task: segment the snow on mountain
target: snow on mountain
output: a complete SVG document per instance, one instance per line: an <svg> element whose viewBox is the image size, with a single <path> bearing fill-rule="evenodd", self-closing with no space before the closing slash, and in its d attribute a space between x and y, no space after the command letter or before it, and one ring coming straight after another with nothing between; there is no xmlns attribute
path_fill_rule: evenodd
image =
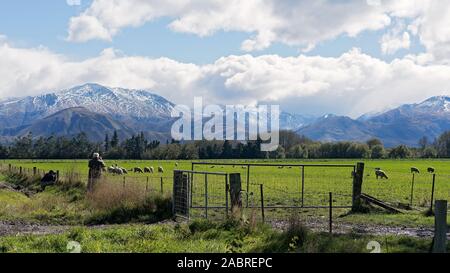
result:
<svg viewBox="0 0 450 273"><path fill-rule="evenodd" d="M8 127L28 125L37 119L43 118L65 109L79 107L83 107L92 112L103 114L107 114L115 118L150 119L154 120L161 119L168 119L174 106L175 105L162 97L143 90L131 90L120 88L110 88L95 84L86 84L77 87L34 97L28 97L21 99L11 99L0 103L0 120Z"/></svg>

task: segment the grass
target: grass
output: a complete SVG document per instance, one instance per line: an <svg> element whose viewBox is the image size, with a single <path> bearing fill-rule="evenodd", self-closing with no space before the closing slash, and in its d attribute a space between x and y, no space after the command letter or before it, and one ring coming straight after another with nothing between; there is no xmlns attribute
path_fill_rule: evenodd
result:
<svg viewBox="0 0 450 273"><path fill-rule="evenodd" d="M381 252L400 253L428 252L431 244L430 240L397 236L384 237L366 236L351 234L335 236L319 233L314 233L299 225L293 226L285 232L276 231L265 226L258 226L253 228L230 221L215 223L203 221L195 221L190 224L131 225L101 229L91 229L80 227L75 228L63 234L42 236L13 236L0 238L0 252L17 253L67 253L67 244L72 241L80 243L83 253L241 253L367 253L372 251L366 247L370 241L380 242Z"/></svg>
<svg viewBox="0 0 450 273"><path fill-rule="evenodd" d="M48 187L44 190L40 189L39 180L16 174L10 174L3 177L4 180L28 193L29 197L18 191L0 191L0 220L14 221L52 225L82 225L105 224L114 224L136 222L142 222L151 223L166 219L171 217L171 197L140 191L140 188L129 185L125 188L118 184L104 181L91 193L87 195L85 185L74 180L63 181Z"/></svg>
<svg viewBox="0 0 450 273"><path fill-rule="evenodd" d="M399 225L411 227L424 226L430 228L433 224L433 218L422 216L421 212L429 207L431 196L431 175L425 172L430 165L435 168L437 172L435 195L435 199L449 199L450 187L448 180L450 176L450 165L448 160L365 160L366 167L363 188L363 192L394 204L408 204L410 200L412 176L410 172L410 167L418 167L422 173L415 176L415 183L413 205L421 211L414 210L401 215L393 215L382 212L371 214L355 214L344 217L338 217L345 214L349 210L335 209L334 215L337 222L360 223L369 223L387 225ZM249 203L258 206L260 201L259 184L264 184L265 206L301 205L301 180L302 172L301 168L251 167L249 190ZM352 179L351 174L352 168L318 168L306 167L305 172L305 187L304 206L328 206L328 193L332 191L334 195L333 202L334 206L347 206L351 204ZM177 161L178 167L175 161L153 161L115 160L106 162L108 166L116 164L127 169L149 166L163 166L165 174L129 174L125 177L126 187L139 187L138 191L143 191L147 189L153 192L161 192L160 178L163 177L163 192L170 195L172 186L172 174L174 169L191 169L191 161ZM87 170L87 160L65 160L49 161L13 160L3 162L26 168L36 167L47 171L51 169L61 171L62 175L77 173L81 174L81 180L86 180ZM222 177L208 176L208 182L209 206L225 206L225 182ZM356 164L357 160L317 160L313 161L273 160L222 160L213 162L255 163L312 164ZM231 173L240 173L242 178L244 190L246 191L247 169L229 166L212 168L208 166L197 166L195 170ZM205 191L203 175L194 176L194 186L193 205L203 205ZM270 219L286 218L289 213L280 208L279 210L268 210L266 217ZM305 210L301 212L306 216L322 218L327 216L327 210ZM390 180L375 180L374 169L378 167L383 169L389 176ZM122 185L124 177L107 176L108 181ZM211 210L209 215L223 218L223 211ZM197 211L193 212L202 215L203 211ZM244 204L247 199L244 192Z"/></svg>

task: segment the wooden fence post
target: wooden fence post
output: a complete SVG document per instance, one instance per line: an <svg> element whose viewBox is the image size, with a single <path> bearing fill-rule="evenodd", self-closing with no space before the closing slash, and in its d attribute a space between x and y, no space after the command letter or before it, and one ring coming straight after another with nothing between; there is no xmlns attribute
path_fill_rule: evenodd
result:
<svg viewBox="0 0 450 273"><path fill-rule="evenodd" d="M437 200L435 206L435 234L433 242L433 253L446 253L446 249L447 245L446 241L447 239L447 208L448 202L445 200Z"/></svg>
<svg viewBox="0 0 450 273"><path fill-rule="evenodd" d="M305 166L302 166L302 178L301 195L301 202L303 208L304 206L304 201L305 185Z"/></svg>
<svg viewBox="0 0 450 273"><path fill-rule="evenodd" d="M59 182L60 180L60 171L58 170L57 169L56 174L57 178L56 181Z"/></svg>
<svg viewBox="0 0 450 273"><path fill-rule="evenodd" d="M161 177L160 182L160 186L161 194L164 194L164 182L163 177Z"/></svg>
<svg viewBox="0 0 450 273"><path fill-rule="evenodd" d="M265 214L264 197L264 187L262 183L260 186L261 208L261 212L262 218L262 222L265 223Z"/></svg>
<svg viewBox="0 0 450 273"><path fill-rule="evenodd" d="M361 199L360 197L362 193L362 188L364 172L364 163L360 162L361 163L357 163L356 168L354 175L353 182L352 206L352 211L356 212L360 210L361 208Z"/></svg>
<svg viewBox="0 0 450 273"><path fill-rule="evenodd" d="M37 168L35 167L33 167L33 176L36 176L37 174Z"/></svg>
<svg viewBox="0 0 450 273"><path fill-rule="evenodd" d="M239 209L242 209L242 201L241 194L242 190L241 179L241 174L239 173L234 173L236 174L231 174L229 175L230 179L230 190L231 202L231 206L232 212L235 208Z"/></svg>
<svg viewBox="0 0 450 273"><path fill-rule="evenodd" d="M249 198L250 182L250 169L251 165L248 165L247 168L247 180L246 191L247 189L246 196L246 206L248 209L249 205Z"/></svg>
<svg viewBox="0 0 450 273"><path fill-rule="evenodd" d="M331 191L329 194L329 232L332 236L333 232L333 195Z"/></svg>
<svg viewBox="0 0 450 273"><path fill-rule="evenodd" d="M225 203L226 201L225 208L226 212L225 216L226 214L226 219L228 218L229 208L229 199L228 194L229 196L230 189L228 181L229 181L228 179L228 175L226 175L225 178L225 200L226 198Z"/></svg>
<svg viewBox="0 0 450 273"><path fill-rule="evenodd" d="M410 206L412 209L413 203L414 187L415 183L415 173L413 173L412 176L411 192L410 199Z"/></svg>
<svg viewBox="0 0 450 273"><path fill-rule="evenodd" d="M430 206L430 212L432 216L433 210L434 198L435 186L436 174L433 174L432 183L431 201Z"/></svg>
<svg viewBox="0 0 450 273"><path fill-rule="evenodd" d="M208 219L208 176L209 175L205 174L205 218Z"/></svg>

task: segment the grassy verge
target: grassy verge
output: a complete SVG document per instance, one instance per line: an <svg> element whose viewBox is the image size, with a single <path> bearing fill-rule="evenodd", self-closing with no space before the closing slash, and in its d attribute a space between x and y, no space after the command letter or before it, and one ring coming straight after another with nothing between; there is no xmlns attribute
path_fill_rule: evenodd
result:
<svg viewBox="0 0 450 273"><path fill-rule="evenodd" d="M301 225L292 225L289 230L282 232L273 230L265 226L259 226L254 228L231 221L218 224L202 221L196 221L190 224L161 224L148 226L138 225L133 225L100 229L75 228L65 234L42 236L16 236L0 238L0 252L10 252L27 253L31 252L46 253L62 253L67 252L67 244L71 241L79 242L84 253L191 253L348 253L368 253L372 250L367 248L368 242L375 241L380 242L381 252L400 253L411 252L409 253L428 252L431 244L430 240L404 237L383 237L365 236L350 234L331 237L327 234L311 232Z"/></svg>
<svg viewBox="0 0 450 273"><path fill-rule="evenodd" d="M86 194L85 184L68 179L42 190L40 186L39 179L15 174L6 174L1 178L15 190L8 189L0 190L0 220L25 222L52 225L86 225L131 223L135 222L154 223L171 217L171 199L165 196L143 192L133 186L128 186L124 189L121 185L102 181L93 193Z"/></svg>

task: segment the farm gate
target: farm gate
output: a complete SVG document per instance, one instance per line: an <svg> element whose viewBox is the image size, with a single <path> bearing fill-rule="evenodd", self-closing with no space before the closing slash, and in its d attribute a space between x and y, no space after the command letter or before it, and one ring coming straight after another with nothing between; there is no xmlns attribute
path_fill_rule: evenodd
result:
<svg viewBox="0 0 450 273"><path fill-rule="evenodd" d="M273 164L259 164L207 163L193 162L191 171L175 171L174 180L174 193L180 185L185 187L181 192L189 192L189 196L183 195L174 195L174 208L187 211L181 208L187 205L177 204L181 200L187 199L190 217L223 218L231 212L233 207L239 207L256 215L260 218L275 218L279 217L286 219L288 213L293 210L308 210L315 209L327 211L330 207L330 193L332 193L332 204L333 208L349 209L353 206L355 194L361 194L361 189L355 193L353 188L355 183L355 174L357 170L357 165ZM274 170L281 172L280 176L270 177ZM182 173L185 178L180 178L177 172ZM221 172L209 172L213 169L220 170ZM257 171L259 167L262 171Z"/></svg>

